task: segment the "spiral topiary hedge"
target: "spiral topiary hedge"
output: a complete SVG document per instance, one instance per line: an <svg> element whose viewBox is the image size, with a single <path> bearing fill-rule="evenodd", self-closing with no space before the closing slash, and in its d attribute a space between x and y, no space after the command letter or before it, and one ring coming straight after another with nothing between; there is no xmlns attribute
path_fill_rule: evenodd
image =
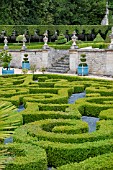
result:
<svg viewBox="0 0 113 170"><path fill-rule="evenodd" d="M16 159L13 159L11 154L12 164L10 164L10 161L4 163L4 155L2 161L6 169L11 166L16 170L20 166L24 169L30 168L33 169L38 169L47 170L47 165L55 167L52 169L73 169L90 169L94 168L94 170L103 168L109 169L113 166L110 160L112 156L113 148L113 120L112 116L113 104L113 81L83 77L74 76L45 74L34 75L30 74L31 75L14 75L0 76L0 98L2 102L0 104L0 114L3 125L1 129L2 134L1 143L3 143L5 137L10 136L13 132L13 139L14 143L1 146L1 149L6 147L9 151L11 147L15 154L16 153L23 154L27 146L27 150L26 152L28 160L24 157ZM91 133L88 132L88 124L80 119L83 116L90 116L99 117L100 121L97 122L96 131ZM78 93L86 91L86 97L79 99L73 104L68 104L68 98L74 93ZM24 106L24 110L18 113L17 111L18 107L23 104ZM18 151L18 148L23 148L23 152ZM2 156L7 151L3 149ZM37 154L30 153L31 149ZM27 160L29 164L25 164ZM108 165L104 164L108 161ZM31 161L33 157L34 162ZM41 156L37 156L38 153ZM33 80L38 80L37 82Z"/></svg>

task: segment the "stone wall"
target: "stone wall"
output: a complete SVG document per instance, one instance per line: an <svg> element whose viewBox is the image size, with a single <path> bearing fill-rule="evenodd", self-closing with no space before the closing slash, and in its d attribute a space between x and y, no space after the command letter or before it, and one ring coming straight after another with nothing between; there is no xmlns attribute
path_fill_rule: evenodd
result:
<svg viewBox="0 0 113 170"><path fill-rule="evenodd" d="M30 50L22 51L18 50L12 51L14 50L9 50L9 54L10 53L12 54L11 67L20 68L22 67L22 61L25 53L29 54L28 55L28 57L30 64L30 65L34 65L35 64L37 69L41 68L42 67L52 67L50 66L64 56L70 53L69 52L68 50L56 50L52 48L48 49L50 50L41 50L43 49L37 50Z"/></svg>
<svg viewBox="0 0 113 170"><path fill-rule="evenodd" d="M94 74L100 75L104 75L106 72L106 50L100 49L93 49L87 50L89 49L84 50L80 49L81 50L78 50L79 59L80 59L80 55L83 53L87 54L86 55L86 56L87 63L89 67L89 73ZM80 60L79 61L80 63Z"/></svg>
<svg viewBox="0 0 113 170"><path fill-rule="evenodd" d="M76 73L77 71L77 67L80 61L80 55L83 53L87 54L86 55L87 63L89 67L89 74L102 75L108 75L113 76L113 50L105 49L107 50L101 49L79 49L61 50L56 50L52 48L48 49L50 50L39 49L41 50L32 50L22 51L18 50L14 51L9 50L9 51L12 55L11 67L20 68L22 67L22 62L24 54L27 53L28 55L29 60L30 64L31 65L35 64L37 69L39 69L42 67L51 67L51 65L61 58L66 55L69 55L70 60L69 65L70 63L70 73Z"/></svg>
<svg viewBox="0 0 113 170"><path fill-rule="evenodd" d="M20 68L22 67L22 63L24 55L26 52L28 54L28 58L30 63L30 65L34 65L35 63L36 67L36 68L40 68L42 64L41 60L42 62L42 50L38 50L34 51L33 50L27 51L10 51L10 50L8 51L12 54L11 67Z"/></svg>
<svg viewBox="0 0 113 170"><path fill-rule="evenodd" d="M80 63L80 56L83 52L84 54L85 52L86 56L87 63L89 67L89 74L102 75L104 75L113 76L113 50L95 49L91 48L93 49L82 49L70 50L70 63L74 63L75 67L76 68L71 67L71 64L70 67L70 72L75 73L77 72L77 68L79 63Z"/></svg>

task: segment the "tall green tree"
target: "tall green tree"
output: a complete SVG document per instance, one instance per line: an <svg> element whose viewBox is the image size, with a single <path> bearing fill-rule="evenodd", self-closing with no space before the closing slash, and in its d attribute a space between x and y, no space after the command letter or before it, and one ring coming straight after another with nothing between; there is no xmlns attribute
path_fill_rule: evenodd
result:
<svg viewBox="0 0 113 170"><path fill-rule="evenodd" d="M6 0L1 0L0 3L0 24L5 24L3 25L9 24L13 24L18 25L16 24L32 25L30 24L38 25L43 24L41 25L54 24L58 24L56 25L63 24L70 24L68 25L74 24L74 25L78 24L83 25L88 24L92 25L97 24L95 25L100 24L105 14L106 6L106 0L56 0L10 0L12 1Z"/></svg>

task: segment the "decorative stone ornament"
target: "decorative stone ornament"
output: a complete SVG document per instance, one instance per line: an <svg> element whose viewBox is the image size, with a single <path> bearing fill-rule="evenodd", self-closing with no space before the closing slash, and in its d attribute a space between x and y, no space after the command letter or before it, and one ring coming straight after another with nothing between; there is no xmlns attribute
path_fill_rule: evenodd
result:
<svg viewBox="0 0 113 170"><path fill-rule="evenodd" d="M111 42L108 48L108 49L112 49L113 51L113 26L112 28L112 32L109 36L111 40Z"/></svg>
<svg viewBox="0 0 113 170"><path fill-rule="evenodd" d="M78 47L76 44L76 42L78 38L76 35L76 32L74 30L73 35L71 38L72 38L72 43L73 41L71 48L72 49L77 49Z"/></svg>
<svg viewBox="0 0 113 170"><path fill-rule="evenodd" d="M48 49L49 47L47 43L48 41L48 36L47 38L48 35L47 30L44 34L43 42L44 41L43 49Z"/></svg>
<svg viewBox="0 0 113 170"><path fill-rule="evenodd" d="M26 50L27 48L25 44L26 40L27 42L25 35L23 33L23 41L22 39L23 43L22 50Z"/></svg>
<svg viewBox="0 0 113 170"><path fill-rule="evenodd" d="M101 25L109 25L109 9L108 0L106 3L106 12L104 17L102 21L101 20Z"/></svg>
<svg viewBox="0 0 113 170"><path fill-rule="evenodd" d="M7 46L8 41L6 35L4 38L4 42L5 46L4 44L4 50L7 50L8 48L8 44Z"/></svg>

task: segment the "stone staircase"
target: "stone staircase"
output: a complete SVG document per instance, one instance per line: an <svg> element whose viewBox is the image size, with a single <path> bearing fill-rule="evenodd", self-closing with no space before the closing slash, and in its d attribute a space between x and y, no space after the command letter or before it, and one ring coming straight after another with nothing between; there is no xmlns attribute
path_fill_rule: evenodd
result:
<svg viewBox="0 0 113 170"><path fill-rule="evenodd" d="M60 59L53 64L52 65L51 67L47 69L47 72L58 73L67 73L69 70L69 57L70 56L66 55Z"/></svg>

